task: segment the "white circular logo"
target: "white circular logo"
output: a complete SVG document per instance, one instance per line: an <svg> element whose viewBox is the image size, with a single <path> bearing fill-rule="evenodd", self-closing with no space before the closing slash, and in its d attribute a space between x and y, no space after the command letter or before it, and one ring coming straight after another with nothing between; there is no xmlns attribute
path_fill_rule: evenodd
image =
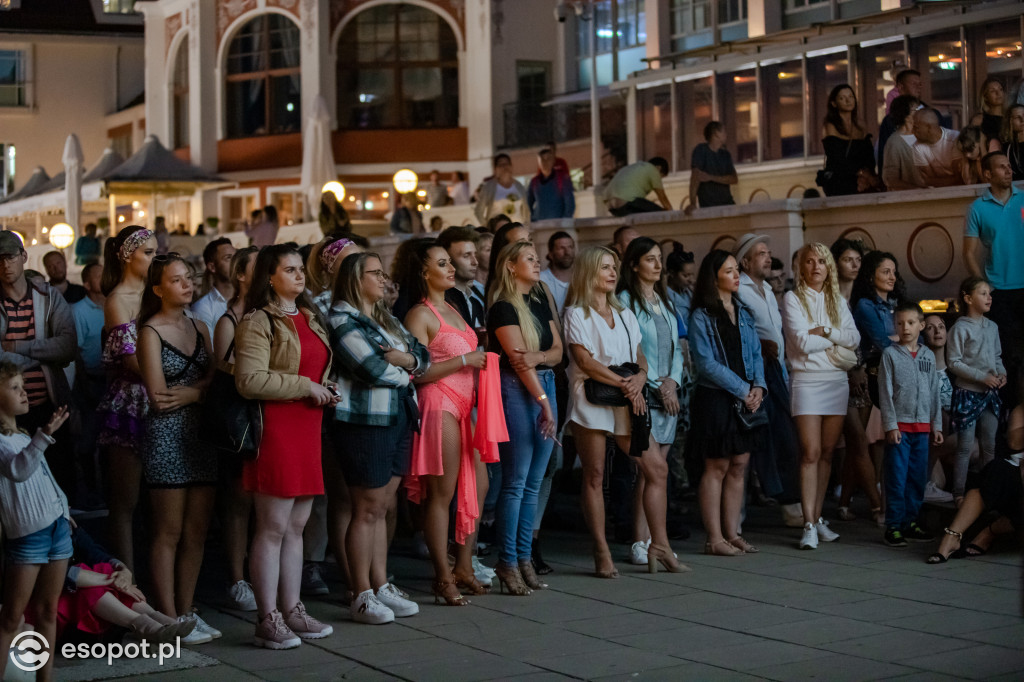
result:
<svg viewBox="0 0 1024 682"><path fill-rule="evenodd" d="M48 643L42 635L34 631L26 631L19 634L13 639L10 650L10 657L16 667L29 672L41 669L47 662L50 656Z"/></svg>

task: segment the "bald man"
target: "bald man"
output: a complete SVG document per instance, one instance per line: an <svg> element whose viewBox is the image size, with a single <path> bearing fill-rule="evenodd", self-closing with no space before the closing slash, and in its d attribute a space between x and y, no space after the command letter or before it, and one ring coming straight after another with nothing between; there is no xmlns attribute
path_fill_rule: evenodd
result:
<svg viewBox="0 0 1024 682"><path fill-rule="evenodd" d="M962 184L961 168L963 160L956 144L959 132L941 127L939 113L929 107L916 112L914 120L914 136L917 140L913 146L914 162L927 186L942 187Z"/></svg>

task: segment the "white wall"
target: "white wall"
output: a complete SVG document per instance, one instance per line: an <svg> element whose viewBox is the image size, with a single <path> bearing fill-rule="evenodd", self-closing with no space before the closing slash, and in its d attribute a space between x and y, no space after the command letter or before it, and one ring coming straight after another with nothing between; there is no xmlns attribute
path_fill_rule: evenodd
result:
<svg viewBox="0 0 1024 682"><path fill-rule="evenodd" d="M141 35L137 40L114 38L47 38L0 35L0 50L6 45L18 48L28 44L32 55L32 79L34 83L31 108L0 108L0 141L16 144L16 189L21 187L38 165L43 165L51 176L64 169L61 159L66 138L72 132L79 136L87 168L95 163L107 145L106 115L116 110L118 103L116 68L118 63L118 46L122 46L121 55L121 92L134 85L137 89L133 95L121 94L126 101L142 90L143 66L141 56Z"/></svg>

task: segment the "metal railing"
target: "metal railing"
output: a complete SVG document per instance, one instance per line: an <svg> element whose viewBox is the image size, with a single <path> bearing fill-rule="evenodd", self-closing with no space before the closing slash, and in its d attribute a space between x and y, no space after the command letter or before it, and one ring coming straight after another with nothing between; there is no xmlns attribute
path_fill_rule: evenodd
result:
<svg viewBox="0 0 1024 682"><path fill-rule="evenodd" d="M504 134L504 147L511 148L541 145L549 141L561 142L590 136L589 103L554 104L549 106L543 106L538 102L513 102L504 105L503 110Z"/></svg>

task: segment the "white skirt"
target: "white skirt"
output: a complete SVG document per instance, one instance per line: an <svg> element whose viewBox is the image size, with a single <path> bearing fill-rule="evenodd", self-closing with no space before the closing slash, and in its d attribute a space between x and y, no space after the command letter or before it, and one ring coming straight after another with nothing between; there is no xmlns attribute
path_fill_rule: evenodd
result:
<svg viewBox="0 0 1024 682"><path fill-rule="evenodd" d="M792 372L790 383L791 405L791 416L813 415L818 416L839 416L848 414L849 384L848 376L843 372Z"/></svg>

